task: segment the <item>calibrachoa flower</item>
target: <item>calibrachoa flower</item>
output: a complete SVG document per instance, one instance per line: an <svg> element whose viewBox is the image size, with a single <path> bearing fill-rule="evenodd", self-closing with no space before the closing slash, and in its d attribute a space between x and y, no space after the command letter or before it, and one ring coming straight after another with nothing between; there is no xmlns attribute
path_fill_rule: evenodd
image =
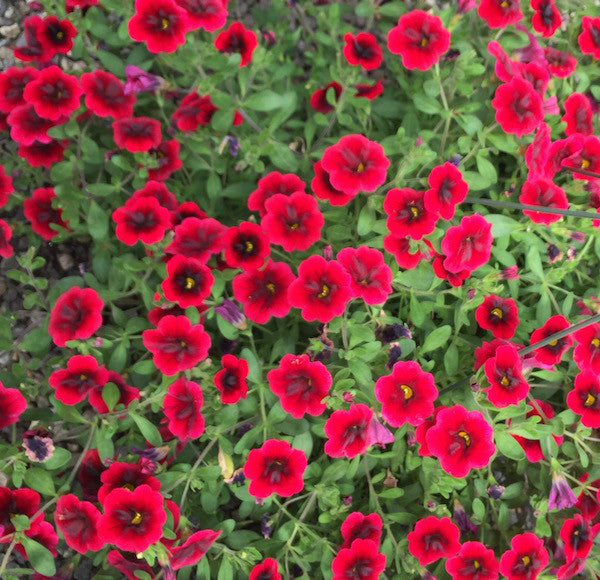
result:
<svg viewBox="0 0 600 580"><path fill-rule="evenodd" d="M173 570L178 570L187 566L193 566L198 563L221 534L221 530L217 531L209 530L201 530L191 534L182 545L170 548L171 555L170 564Z"/></svg>
<svg viewBox="0 0 600 580"><path fill-rule="evenodd" d="M334 458L346 457L350 459L366 451L370 444L369 435L369 428L374 412L364 404L353 404L348 411L342 410L334 411L325 424L324 431L328 438L323 449L327 455Z"/></svg>
<svg viewBox="0 0 600 580"><path fill-rule="evenodd" d="M157 542L162 537L162 527L168 518L163 505L163 499L160 493L153 490L147 485L142 485L131 491L123 488L113 490L103 501L104 514L99 518L98 529L99 536L104 543L114 544L118 549L139 553L144 551L151 545Z"/></svg>
<svg viewBox="0 0 600 580"><path fill-rule="evenodd" d="M155 198L161 206L172 212L176 211L179 205L177 199L173 193L169 191L165 184L159 181L149 180L143 188L134 192L130 199L137 199L147 197Z"/></svg>
<svg viewBox="0 0 600 580"><path fill-rule="evenodd" d="M113 383L119 389L119 398L114 406L123 405L126 409L132 401L140 398L140 393L137 388L127 385L122 376L113 371L108 371L108 375L107 382ZM107 413L112 410L108 408L102 396L103 388L93 388L89 393L88 401L93 408L99 413Z"/></svg>
<svg viewBox="0 0 600 580"><path fill-rule="evenodd" d="M522 376L522 363L517 350L512 344L498 346L494 356L485 361L484 366L486 376L491 386L484 390L491 404L498 408L502 408L511 405L516 405L529 394L529 385Z"/></svg>
<svg viewBox="0 0 600 580"><path fill-rule="evenodd" d="M84 340L92 336L102 324L102 311L104 304L94 289L86 288L72 287L58 298L50 315L48 331L57 346L64 347L67 341L74 340Z"/></svg>
<svg viewBox="0 0 600 580"><path fill-rule="evenodd" d="M395 236L392 233L384 238L383 244L385 251L391 254L395 257L396 261L401 268L408 269L413 269L419 264L423 257L422 251L418 250L414 253L410 253L410 242L409 238Z"/></svg>
<svg viewBox="0 0 600 580"><path fill-rule="evenodd" d="M67 20L60 20L54 16L50 15L43 19L44 26L40 28L40 33L38 39L44 49L53 54L67 54L73 47L73 39L77 33L75 27Z"/></svg>
<svg viewBox="0 0 600 580"><path fill-rule="evenodd" d="M140 560L135 557L135 554L130 554L130 558L134 559L125 558L118 550L112 550L105 555L109 566L120 572L123 576L129 580L138 580L139 576L135 574L139 571L144 572L150 576L153 576L153 571L145 561Z"/></svg>
<svg viewBox="0 0 600 580"><path fill-rule="evenodd" d="M590 525L590 521L583 518L581 514L575 514L573 518L565 520L560 531L560 537L564 544L565 555L568 562L576 558L585 559L588 555L593 545L594 539L600 530L600 524Z"/></svg>
<svg viewBox="0 0 600 580"><path fill-rule="evenodd" d="M179 156L180 145L177 140L174 139L161 142L158 147L149 150L148 154L155 158L157 166L148 170L148 176L150 180L156 180L161 181L165 180L173 173L182 168L183 164Z"/></svg>
<svg viewBox="0 0 600 580"><path fill-rule="evenodd" d="M438 391L434 384L434 376L430 373L424 372L418 363L413 361L399 361L394 366L391 374L379 378L375 385L375 398L382 403L382 416L392 427L399 427L408 422L414 426L421 424L426 418L433 414L434 408L433 401L438 397Z"/></svg>
<svg viewBox="0 0 600 580"><path fill-rule="evenodd" d="M315 198L301 191L296 191L290 195L276 194L267 199L265 203L266 212L261 221L261 227L266 233L271 243L281 245L286 252L306 250L321 237L321 230L325 221Z"/></svg>
<svg viewBox="0 0 600 580"><path fill-rule="evenodd" d="M564 167L569 167L575 169L584 169L596 173L600 172L600 139L594 135L582 136L575 134L568 137L568 140L572 138L575 149L572 154L562 160L561 165ZM589 180L594 178L578 173L572 173L573 178L585 180Z"/></svg>
<svg viewBox="0 0 600 580"><path fill-rule="evenodd" d="M463 217L459 226L455 226L448 229L441 243L441 249L446 257L443 262L444 269L452 273L459 273L465 270L472 271L487 263L491 255L491 248L493 239L491 233L491 224L484 219L479 213Z"/></svg>
<svg viewBox="0 0 600 580"><path fill-rule="evenodd" d="M113 137L118 148L125 149L132 153L146 152L161 145L162 136L160 122L154 119L146 117L128 117L126 118L121 118L113 122Z"/></svg>
<svg viewBox="0 0 600 580"><path fill-rule="evenodd" d="M33 231L42 237L44 240L49 241L59 234L59 230L50 227L51 224L55 225L68 229L68 224L62 220L62 210L52 207L52 201L57 198L53 188L37 188L32 193L31 198L27 199L23 202L23 212L26 218L30 221Z"/></svg>
<svg viewBox="0 0 600 580"><path fill-rule="evenodd" d="M139 241L149 245L162 241L166 231L171 227L171 214L167 209L161 206L156 198L150 197L138 197L129 199L124 206L117 209L112 213L112 218L116 225L116 237L126 245L133 246Z"/></svg>
<svg viewBox="0 0 600 580"><path fill-rule="evenodd" d="M30 67L18 67L12 66L0 73L0 112L9 113L18 106L26 104L23 93L26 86L37 77L38 73L37 69Z"/></svg>
<svg viewBox="0 0 600 580"><path fill-rule="evenodd" d="M554 365L559 363L563 355L571 346L573 342L573 338L570 334L558 339L554 340L544 346L538 348L534 351L536 360L547 365ZM566 318L561 315L555 315L548 319L546 323L540 328L533 331L530 340L531 345L541 341L556 333L567 329L570 325Z"/></svg>
<svg viewBox="0 0 600 580"><path fill-rule="evenodd" d="M221 394L221 400L223 404L233 404L237 402L241 399L246 399L248 388L246 381L249 369L246 359L238 358L230 354L226 354L221 359L221 365L223 368L214 375L214 385Z"/></svg>
<svg viewBox="0 0 600 580"><path fill-rule="evenodd" d="M518 310L516 302L511 298L504 299L496 295L490 295L485 297L483 302L477 308L475 314L476 320L480 327L491 332L495 338L510 339L514 334L516 329L519 325Z"/></svg>
<svg viewBox="0 0 600 580"><path fill-rule="evenodd" d="M592 120L593 114L590 101L584 94L578 93L572 93L564 102L565 113L561 119L567 126L564 134L569 135L573 134L590 135L594 133Z"/></svg>
<svg viewBox="0 0 600 580"><path fill-rule="evenodd" d="M97 527L101 513L91 502L81 501L73 494L68 494L59 498L54 513L54 520L58 530L62 533L68 546L83 555L89 550L95 552L100 550L104 545L98 534Z"/></svg>
<svg viewBox="0 0 600 580"><path fill-rule="evenodd" d="M288 497L301 491L304 487L303 474L307 466L307 459L305 454L302 450L293 449L289 442L271 439L266 441L261 448L250 451L243 469L245 477L250 480L248 493L256 498L266 498L274 493L283 497Z"/></svg>
<svg viewBox="0 0 600 580"><path fill-rule="evenodd" d="M27 407L27 401L17 388L6 388L0 381L0 429L11 425L15 423L19 420L20 415L24 412Z"/></svg>
<svg viewBox="0 0 600 580"><path fill-rule="evenodd" d="M38 510L40 502L40 496L36 491L25 488L12 490L6 487L0 487L0 526L2 529L2 539L0 539L0 543L10 543L13 538L9 536L16 530L11 519L16 515L24 515L31 519ZM40 514L34 521L31 521L29 529L36 530L44 519L44 515Z"/></svg>
<svg viewBox="0 0 600 580"><path fill-rule="evenodd" d="M538 462L545 458L544 454L541 447L540 441L536 439L528 439L521 436L511 435L517 441L524 451L528 461L533 463ZM554 416L554 409L550 404L540 400L535 399L527 403L530 408L526 415L526 419L532 416L537 416L541 417L540 424L545 424L547 419L552 419ZM553 436L555 442L559 447L563 441L563 436ZM537 410L539 409L542 414Z"/></svg>
<svg viewBox="0 0 600 580"><path fill-rule="evenodd" d="M97 361L93 356L87 355L75 355L70 358L67 363L67 369L59 370L52 373L48 380L50 385L55 391L55 395L58 400L67 405L74 405L82 401L92 389L101 388L105 385L108 379L108 372L104 366L99 366Z"/></svg>
<svg viewBox="0 0 600 580"><path fill-rule="evenodd" d="M201 324L192 325L187 317L169 315L162 318L159 322L156 329L145 330L142 334L143 344L153 355L154 364L164 375L171 376L181 371L190 369L207 357L211 342L210 337L205 331Z"/></svg>
<svg viewBox="0 0 600 580"><path fill-rule="evenodd" d="M435 425L429 428L426 433L426 440L428 448L432 454L439 459L443 470L455 477L465 477L469 472L471 468L481 468L487 466L496 449L493 440L493 430L479 411L469 411L460 405L455 405L438 412Z"/></svg>
<svg viewBox="0 0 600 580"><path fill-rule="evenodd" d="M415 526L413 531L407 535L408 543L408 548L411 555L418 559L420 565L425 566L441 558L448 558L458 553L461 545L459 541L460 533L459 528L448 517L440 518L429 516L418 521Z"/></svg>
<svg viewBox="0 0 600 580"><path fill-rule="evenodd" d="M421 10L413 10L400 16L398 23L388 34L388 48L392 54L401 54L403 65L408 69L417 69L423 71L427 70L437 63L442 55L448 51L450 44L450 32L444 28L440 18Z"/></svg>
<svg viewBox="0 0 600 580"><path fill-rule="evenodd" d="M313 92L309 101L311 108L320 113L326 114L334 110L336 107L329 102L327 97L329 89L333 89L334 93L334 99L336 103L343 91L343 87L339 83L332 81L324 87Z"/></svg>
<svg viewBox="0 0 600 580"><path fill-rule="evenodd" d="M577 64L577 60L573 55L558 50L552 47L545 47L543 48L545 58L548 64L548 71L554 76L558 78L567 78L571 73L575 71Z"/></svg>
<svg viewBox="0 0 600 580"><path fill-rule="evenodd" d="M456 205L462 202L466 198L468 191L468 185L462 177L462 173L456 166L449 162L447 162L442 165L435 167L431 172L428 178L430 189L425 192L423 202L426 210L434 215L438 214L443 220L450 220L454 216Z"/></svg>
<svg viewBox="0 0 600 580"><path fill-rule="evenodd" d="M567 406L574 412L581 415L581 422L584 426L595 428L600 427L600 382L597 375L593 371L586 369L577 375L574 382L574 388L568 393L566 398Z"/></svg>
<svg viewBox="0 0 600 580"><path fill-rule="evenodd" d="M351 278L341 264L336 261L326 261L322 256L314 255L301 262L298 268L298 278L291 283L288 288L288 300L291 306L301 309L301 314L304 320L309 321L317 320L325 324L343 313L347 303L351 298Z"/></svg>
<svg viewBox="0 0 600 580"><path fill-rule="evenodd" d="M42 167L49 168L56 163L62 160L68 141L64 140L62 141L52 140L48 143L42 143L38 141L34 141L31 145L26 145L19 143L17 151L17 155L25 160L32 167Z"/></svg>
<svg viewBox="0 0 600 580"><path fill-rule="evenodd" d="M258 564L252 569L248 580L282 580L281 576L278 572L278 565L277 561L271 558L266 558L264 561Z"/></svg>
<svg viewBox="0 0 600 580"><path fill-rule="evenodd" d="M203 396L201 388L197 383L188 380L181 378L170 385L163 401L163 412L169 421L168 427L172 434L176 436L183 441L200 437L204 431L205 426L205 422L201 412L203 401Z"/></svg>
<svg viewBox="0 0 600 580"><path fill-rule="evenodd" d="M407 188L400 189L392 188L387 192L383 205L384 211L388 217L386 223L387 228L392 235L399 238L408 237L415 240L419 240L433 232L438 218L437 214L427 209L424 203L425 192Z"/></svg>
<svg viewBox="0 0 600 580"><path fill-rule="evenodd" d="M311 361L306 354L301 355L287 354L281 359L278 368L267 372L267 380L272 391L279 397L282 408L296 419L302 418L305 413L315 416L321 415L327 406L321 401L328 395L332 382L332 378L325 365L317 361Z"/></svg>
<svg viewBox="0 0 600 580"><path fill-rule="evenodd" d="M40 41L45 25L42 19L35 14L24 19L23 24L23 30L26 43L24 46L14 47L13 52L15 58L28 62L32 61L43 62L47 62L55 55L55 51Z"/></svg>
<svg viewBox="0 0 600 580"><path fill-rule="evenodd" d="M500 573L505 576L510 580L535 580L549 563L549 557L547 552L544 547L543 540L539 538L534 534L529 532L513 536L511 543L511 550L505 551L500 560Z"/></svg>
<svg viewBox="0 0 600 580"><path fill-rule="evenodd" d="M365 539L373 541L378 546L380 542L382 531L382 520L379 514L373 513L365 515L360 512L352 512L346 518L341 526L341 533L344 540L341 548L350 548L354 540L359 539Z"/></svg>
<svg viewBox="0 0 600 580"><path fill-rule="evenodd" d="M128 23L128 30L132 39L139 42L145 42L149 52L156 53L164 52L171 53L176 51L179 46L185 43L185 36L189 29L187 13L172 0L136 0L134 14Z"/></svg>
<svg viewBox="0 0 600 580"><path fill-rule="evenodd" d="M477 11L479 16L487 23L490 28L504 28L509 25L517 23L522 19L523 15L520 9L520 0L481 0Z"/></svg>
<svg viewBox="0 0 600 580"><path fill-rule="evenodd" d="M535 130L544 117L543 104L543 99L534 88L530 82L519 77L515 77L511 80L499 86L491 103L496 111L495 118L505 132L520 137Z"/></svg>
<svg viewBox="0 0 600 580"><path fill-rule="evenodd" d="M600 324L594 324L586 327L573 333L574 340L577 344L573 353L573 359L577 366L582 370L589 369L600 375Z"/></svg>
<svg viewBox="0 0 600 580"><path fill-rule="evenodd" d="M78 108L82 90L76 77L66 74L57 66L51 66L39 72L35 79L31 80L24 89L23 96L26 102L32 104L37 114L42 118L57 121L63 117L68 117Z"/></svg>
<svg viewBox="0 0 600 580"><path fill-rule="evenodd" d="M177 254L194 258L204 263L208 262L212 254L218 254L225 248L225 235L228 228L213 218L207 218L203 219L194 217L190 217L183 220L183 222L174 228L174 237L173 241L165 250L166 253Z"/></svg>
<svg viewBox="0 0 600 580"><path fill-rule="evenodd" d="M13 249L9 242L12 237L12 231L9 225L5 221L0 219L0 257L7 259L13 255Z"/></svg>
<svg viewBox="0 0 600 580"><path fill-rule="evenodd" d="M373 540L360 538L353 541L350 547L340 549L332 563L333 580L345 580L349 578L360 580L377 580L385 569L386 561L386 556L378 551L378 546Z"/></svg>
<svg viewBox="0 0 600 580"><path fill-rule="evenodd" d="M274 195L279 194L289 196L298 191L305 192L306 185L299 177L294 174L284 174L274 171L259 179L256 190L251 193L248 198L247 204L249 211L258 211L261 218L267 213L265 202Z"/></svg>
<svg viewBox="0 0 600 580"><path fill-rule="evenodd" d="M229 228L225 237L225 251L224 258L228 265L233 268L240 268L244 270L256 269L262 267L270 252L269 241L262 227L256 224L249 222L243 222L237 227Z"/></svg>
<svg viewBox="0 0 600 580"><path fill-rule="evenodd" d="M287 289L295 278L288 264L284 262L274 262L270 260L262 270L248 270L235 277L232 282L234 298L243 305L245 316L258 324L264 324L273 316L277 318L282 318L286 316L291 308L288 298Z"/></svg>
<svg viewBox="0 0 600 580"><path fill-rule="evenodd" d="M235 21L225 30L220 33L216 38L214 42L214 46L218 51L229 54L235 53L239 53L241 57L239 68L246 66L251 62L253 53L258 44L256 34L251 30L246 29L241 22Z"/></svg>
<svg viewBox="0 0 600 580"><path fill-rule="evenodd" d="M356 248L345 248L338 252L336 259L351 276L350 288L353 298L362 298L368 304L383 304L392 290L391 283L393 275L391 269L385 264L383 254L378 250L363 245Z"/></svg>
<svg viewBox="0 0 600 580"><path fill-rule="evenodd" d="M148 486L155 491L159 491L161 487L159 480L154 477L143 470L141 461L138 463L129 463L113 461L107 469L100 474L102 484L98 491L97 497L100 503L104 504L106 498L113 490L121 488L127 489L131 491L142 485Z"/></svg>
<svg viewBox="0 0 600 580"><path fill-rule="evenodd" d="M180 255L174 255L167 264L167 278L163 281L161 286L166 299L177 304L182 308L193 306L200 306L210 294L214 278L209 268L204 264L196 259Z"/></svg>
<svg viewBox="0 0 600 580"><path fill-rule="evenodd" d="M565 191L548 180L543 178L538 178L533 180L527 180L523 185L519 199L522 204L539 206L549 208L568 209L569 205ZM548 225L561 219L561 214L544 213L528 210L523 210L523 214L528 216L534 223L542 223Z"/></svg>
<svg viewBox="0 0 600 580"><path fill-rule="evenodd" d="M349 64L353 66L360 66L365 70L373 70L379 67L383 59L382 51L378 45L375 36L369 33L362 32L356 35L344 34L344 40L345 44L343 50L344 56Z"/></svg>
<svg viewBox="0 0 600 580"><path fill-rule="evenodd" d="M380 80L371 85L367 84L358 84L354 85L356 92L354 96L356 98L365 98L369 100L373 100L383 93L383 84Z"/></svg>
<svg viewBox="0 0 600 580"><path fill-rule="evenodd" d="M453 580L496 580L499 575L499 564L494 554L493 550L487 548L484 544L474 541L470 541L462 544L457 555L447 560L445 566L447 571L451 576Z"/></svg>
<svg viewBox="0 0 600 580"><path fill-rule="evenodd" d="M133 65L126 65L125 69L126 79L124 89L124 93L127 95L137 94L141 92L152 92L161 85L161 77L158 77L139 68Z"/></svg>
<svg viewBox="0 0 600 580"><path fill-rule="evenodd" d="M31 103L26 104L16 107L8 114L7 121L10 128L10 137L20 145L29 146L36 142L45 143L50 143L53 139L47 135L47 131L63 122L63 119L54 121L40 117Z"/></svg>
<svg viewBox="0 0 600 580"><path fill-rule="evenodd" d="M178 5L185 10L188 18L188 22L189 30L195 30L201 28L209 32L213 32L221 28L225 25L227 17L227 3L222 0L175 0Z"/></svg>
<svg viewBox="0 0 600 580"><path fill-rule="evenodd" d="M581 21L582 27L582 31L577 40L580 48L583 53L592 55L594 59L600 59L600 17L593 18L589 16L583 16Z"/></svg>
<svg viewBox="0 0 600 580"><path fill-rule="evenodd" d="M553 471L552 476L552 483L548 501L548 511L565 509L573 506L577 503L577 498L571 489L564 475Z"/></svg>
<svg viewBox="0 0 600 580"><path fill-rule="evenodd" d="M320 199L329 201L332 206L343 206L349 203L355 196L336 189L331 184L328 173L322 168L321 160L314 164L313 168L315 175L311 182L311 188L315 196Z"/></svg>
<svg viewBox="0 0 600 580"><path fill-rule="evenodd" d="M185 96L172 116L175 121L177 128L182 131L189 132L197 130L200 126L204 127L209 125L214 114L218 109L212 102L210 95L201 95L194 92Z"/></svg>
<svg viewBox="0 0 600 580"><path fill-rule="evenodd" d="M100 70L96 70L82 75L80 81L83 92L85 96L85 103L89 110L100 117L112 117L116 119L127 117L131 117L133 113L133 106L136 101L136 97L132 94L125 94L123 83L115 76L108 72Z"/></svg>
<svg viewBox="0 0 600 580"><path fill-rule="evenodd" d="M359 134L351 134L341 138L338 143L327 148L324 152L321 160L322 168L327 172L332 187L349 195L354 195L361 191L372 192L384 183L390 162L386 157L382 146Z"/></svg>
<svg viewBox="0 0 600 580"><path fill-rule="evenodd" d="M535 11L532 20L532 26L534 30L542 35L542 37L551 37L561 24L562 20L560 13L556 7L553 0L531 0L531 8Z"/></svg>

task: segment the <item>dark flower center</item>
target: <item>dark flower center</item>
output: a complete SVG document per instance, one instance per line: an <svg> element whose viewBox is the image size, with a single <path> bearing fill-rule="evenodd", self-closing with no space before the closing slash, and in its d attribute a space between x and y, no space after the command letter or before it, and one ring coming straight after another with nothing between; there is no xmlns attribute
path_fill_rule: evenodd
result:
<svg viewBox="0 0 600 580"><path fill-rule="evenodd" d="M136 210L128 214L127 219L128 226L137 231L152 230L157 224L156 216L152 211Z"/></svg>
<svg viewBox="0 0 600 580"><path fill-rule="evenodd" d="M276 291L276 289L275 285L271 282L270 282L265 285L270 294L274 295Z"/></svg>
<svg viewBox="0 0 600 580"><path fill-rule="evenodd" d="M423 542L425 546L425 550L428 552L440 552L444 550L444 547L447 542L446 538L442 534L438 533L433 533L423 537Z"/></svg>
<svg viewBox="0 0 600 580"><path fill-rule="evenodd" d="M229 370L226 370L224 377L222 381L224 390L235 390L238 385L238 379L236 375Z"/></svg>
<svg viewBox="0 0 600 580"><path fill-rule="evenodd" d="M354 40L353 45L353 49L357 58L364 59L370 59L374 56L372 48L370 45L361 43Z"/></svg>
<svg viewBox="0 0 600 580"><path fill-rule="evenodd" d="M596 348L600 347L600 339L597 337L596 337L592 339L591 344L593 346Z"/></svg>
<svg viewBox="0 0 600 580"><path fill-rule="evenodd" d="M352 580L360 580L363 578L371 577L373 570L370 560L356 560L351 569L348 570L345 575L348 578Z"/></svg>
<svg viewBox="0 0 600 580"><path fill-rule="evenodd" d="M512 570L513 573L518 574L525 574L529 568L533 565L532 560L529 555L524 555L518 559L515 565Z"/></svg>
<svg viewBox="0 0 600 580"><path fill-rule="evenodd" d="M270 461L266 466L262 477L268 478L272 484L279 484L282 478L288 474L287 468L287 460L284 458L277 458L277 459Z"/></svg>
<svg viewBox="0 0 600 580"><path fill-rule="evenodd" d="M233 246L234 250L240 255L255 256L258 252L258 246L256 238L240 237L235 242ZM289 226L291 230L296 229L292 226ZM297 228L299 224L293 224Z"/></svg>
<svg viewBox="0 0 600 580"><path fill-rule="evenodd" d="M455 182L450 179L447 176L443 181L439 189L438 193L438 197L444 202L448 203L452 198L451 190L455 186Z"/></svg>
<svg viewBox="0 0 600 580"><path fill-rule="evenodd" d="M344 448L351 445L358 439L363 439L363 433L366 427L366 422L361 422L361 423L349 426L345 429L342 435L342 438L344 442L343 447Z"/></svg>
<svg viewBox="0 0 600 580"><path fill-rule="evenodd" d="M596 47L600 47L600 29L598 29L593 25L591 25L589 29L591 38L593 42Z"/></svg>
<svg viewBox="0 0 600 580"><path fill-rule="evenodd" d="M588 541L589 537L589 530L585 524L580 524L575 527L573 531L570 539L570 543L576 551L580 545Z"/></svg>

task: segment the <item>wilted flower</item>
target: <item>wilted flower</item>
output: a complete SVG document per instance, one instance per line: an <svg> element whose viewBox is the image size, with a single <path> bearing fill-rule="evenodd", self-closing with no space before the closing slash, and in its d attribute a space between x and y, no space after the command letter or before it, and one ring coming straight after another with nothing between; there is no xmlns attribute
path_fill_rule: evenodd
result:
<svg viewBox="0 0 600 580"><path fill-rule="evenodd" d="M478 529L477 527L471 520L465 511L463 506L455 498L454 503L453 518L457 524L462 533L469 533L476 534Z"/></svg>
<svg viewBox="0 0 600 580"><path fill-rule="evenodd" d="M552 484L549 496L548 507L548 511L564 509L571 507L576 504L577 498L569 486L565 478L561 473L553 472L552 479Z"/></svg>
<svg viewBox="0 0 600 580"><path fill-rule="evenodd" d="M350 404L354 402L354 395L351 393L346 391L346 392L343 393L343 399L345 403L349 403Z"/></svg>
<svg viewBox="0 0 600 580"><path fill-rule="evenodd" d="M494 484L486 489L486 491L488 495L491 499L499 499L503 494L505 490L505 487L501 485Z"/></svg>
<svg viewBox="0 0 600 580"><path fill-rule="evenodd" d="M232 325L241 330L245 330L247 326L246 323L246 318L237 305L232 301L225 299L221 305L215 308L215 312Z"/></svg>
<svg viewBox="0 0 600 580"><path fill-rule="evenodd" d="M163 460L167 455L169 453L170 447L165 445L160 447L155 448L151 448L139 449L135 447L131 447L131 452L138 455L143 458L156 462Z"/></svg>
<svg viewBox="0 0 600 580"><path fill-rule="evenodd" d="M563 255L559 248L554 244L547 244L547 254L550 265L562 259Z"/></svg>
<svg viewBox="0 0 600 580"><path fill-rule="evenodd" d="M161 85L161 78L145 71L133 65L128 65L125 67L126 77L126 81L124 91L125 95L136 94L142 92L150 92L157 88Z"/></svg>
<svg viewBox="0 0 600 580"><path fill-rule="evenodd" d="M573 231L575 232L571 232L571 239L576 242L583 243L585 240L586 235L584 233Z"/></svg>
<svg viewBox="0 0 600 580"><path fill-rule="evenodd" d="M518 269L516 265L515 265L501 271L500 275L502 279L507 280L512 280L519 279Z"/></svg>
<svg viewBox="0 0 600 580"><path fill-rule="evenodd" d="M399 360L402 355L401 347L397 344L391 346L388 355L388 361L386 364L386 368L390 370L392 369L395 363Z"/></svg>
<svg viewBox="0 0 600 580"><path fill-rule="evenodd" d="M270 519L269 513L266 513L261 516L261 532L265 539L269 539L271 535L271 526L272 522Z"/></svg>
<svg viewBox="0 0 600 580"><path fill-rule="evenodd" d="M55 448L52 440L49 436L49 433L43 429L36 429L38 430L26 431L23 435L23 446L25 450L25 454L31 462L44 462L51 458L52 455Z"/></svg>

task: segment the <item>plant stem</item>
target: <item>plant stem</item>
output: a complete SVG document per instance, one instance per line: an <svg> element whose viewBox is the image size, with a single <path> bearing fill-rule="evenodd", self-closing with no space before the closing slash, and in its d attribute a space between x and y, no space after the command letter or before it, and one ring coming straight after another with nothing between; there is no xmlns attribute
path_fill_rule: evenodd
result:
<svg viewBox="0 0 600 580"><path fill-rule="evenodd" d="M13 550L16 545L17 541L14 533L13 538L11 542L8 547L1 564L0 565L0 578L5 578L5 571L11 555Z"/></svg>
<svg viewBox="0 0 600 580"><path fill-rule="evenodd" d="M186 483L182 495L180 503L180 508L183 512L183 509L189 489L191 485L191 481L194 475L200 464L218 440L216 437L209 442L200 454L191 469L189 473L186 477Z"/></svg>

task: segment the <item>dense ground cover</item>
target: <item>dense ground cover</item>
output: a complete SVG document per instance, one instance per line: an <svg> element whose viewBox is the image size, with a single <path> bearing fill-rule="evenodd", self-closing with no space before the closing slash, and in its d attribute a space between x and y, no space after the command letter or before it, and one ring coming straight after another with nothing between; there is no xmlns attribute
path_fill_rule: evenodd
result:
<svg viewBox="0 0 600 580"><path fill-rule="evenodd" d="M445 2L229 2L225 0L50 0L30 3L23 42L14 48L15 65L0 73L0 273L0 517L0 578L263 578L432 578L475 579L596 578L600 573L598 554L600 386L600 215L600 140L596 135L600 89L594 73L600 54L600 19L596 5L583 2L492 0Z"/></svg>

